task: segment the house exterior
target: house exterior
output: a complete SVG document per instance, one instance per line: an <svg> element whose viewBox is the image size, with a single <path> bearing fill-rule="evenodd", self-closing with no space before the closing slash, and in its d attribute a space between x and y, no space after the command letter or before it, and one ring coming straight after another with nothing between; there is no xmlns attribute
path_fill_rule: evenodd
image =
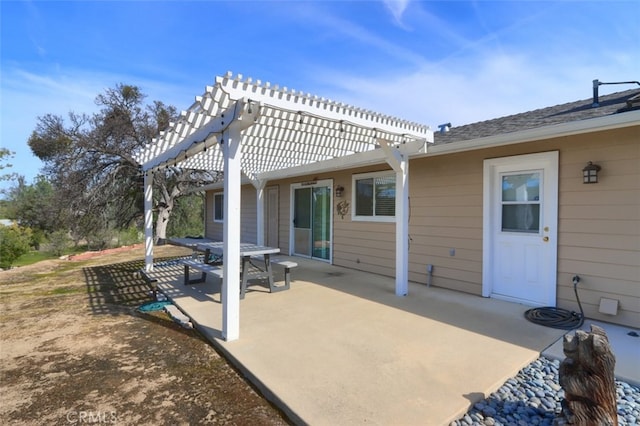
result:
<svg viewBox="0 0 640 426"><path fill-rule="evenodd" d="M593 98L458 127L443 126L428 149L410 154L408 165L408 281L535 306L555 306L578 311L572 278L579 275L578 293L587 318L640 328L640 107L637 89L601 96L596 107ZM339 266L396 277L396 248L395 193L398 176L384 160L345 168L339 160L323 162L321 167L301 166L283 170L264 185L264 211L259 213L256 185L245 181L241 188L240 240L280 247L281 253L308 257ZM214 185L207 188L205 237L223 240L224 187ZM596 183L584 184L583 170L590 162L599 167Z"/></svg>

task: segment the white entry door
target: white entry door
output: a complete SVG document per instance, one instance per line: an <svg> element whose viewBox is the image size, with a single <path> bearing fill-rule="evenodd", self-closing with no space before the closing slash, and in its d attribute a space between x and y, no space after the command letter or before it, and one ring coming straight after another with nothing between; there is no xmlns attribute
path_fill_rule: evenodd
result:
<svg viewBox="0 0 640 426"><path fill-rule="evenodd" d="M536 154L485 160L484 167L484 229L483 252L483 295L538 306L556 306L557 265L558 160L558 152Z"/></svg>

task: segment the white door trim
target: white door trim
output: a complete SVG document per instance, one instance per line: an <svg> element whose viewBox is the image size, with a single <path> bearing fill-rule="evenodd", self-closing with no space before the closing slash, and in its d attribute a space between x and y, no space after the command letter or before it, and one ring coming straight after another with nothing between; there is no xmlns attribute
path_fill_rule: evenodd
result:
<svg viewBox="0 0 640 426"><path fill-rule="evenodd" d="M520 167L524 169L531 168L532 163L537 168L542 163L548 170L544 180L551 185L546 185L544 195L544 202L549 204L545 207L544 223L539 226L549 228L548 233L544 235L549 237L550 247L549 261L552 262L549 272L550 276L545 278L551 282L556 282L557 278L558 188L559 151L513 156L485 160L483 170L483 274L482 295L489 298L493 292L493 279L494 275L492 257L494 250L494 233L496 216L493 211L496 202L495 197L495 183L493 177L496 170L502 167ZM556 294L554 290L543 304L547 306L556 306Z"/></svg>

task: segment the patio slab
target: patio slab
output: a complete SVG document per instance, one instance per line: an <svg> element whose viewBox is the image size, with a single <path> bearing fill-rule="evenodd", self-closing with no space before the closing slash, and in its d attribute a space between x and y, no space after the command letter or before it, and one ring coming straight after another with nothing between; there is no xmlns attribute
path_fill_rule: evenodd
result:
<svg viewBox="0 0 640 426"><path fill-rule="evenodd" d="M226 342L221 338L222 308L220 301L220 279L209 277L206 283L184 286L179 266L158 268L152 273L159 281L159 287L194 323L257 387L296 423L318 425L353 424L444 425L461 416L474 403L486 397L562 337L565 332L533 324L524 319L525 306L411 283L408 297L395 296L393 279L295 257L300 266L292 272L291 290L272 294L259 285L251 286L240 306L240 340Z"/></svg>

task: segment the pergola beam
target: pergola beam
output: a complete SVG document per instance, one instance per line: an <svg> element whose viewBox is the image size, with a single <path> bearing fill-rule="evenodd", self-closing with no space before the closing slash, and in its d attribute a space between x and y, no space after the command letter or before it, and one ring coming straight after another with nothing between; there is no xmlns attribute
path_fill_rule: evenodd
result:
<svg viewBox="0 0 640 426"><path fill-rule="evenodd" d="M229 74L216 79L180 118L150 144L133 153L145 174L145 239L147 246L145 262L147 268L153 267L152 208L151 184L154 172L169 166L224 172L224 214L223 247L225 256L223 276L223 336L227 341L239 338L239 288L240 192L243 176L249 178L257 193L258 244L264 242L264 190L266 182L276 179L377 163L387 162L396 173L396 295L407 295L408 284L408 160L411 155L426 152L426 144L433 141L433 132L426 126L280 87Z"/></svg>
<svg viewBox="0 0 640 426"><path fill-rule="evenodd" d="M329 171L360 167L374 164L385 163L389 157L388 153L381 149L374 149L372 150L316 162L299 166L259 173L256 175L258 179L269 181L303 175ZM419 153L426 153L426 140L418 140L399 145L390 147L391 150L407 157Z"/></svg>
<svg viewBox="0 0 640 426"><path fill-rule="evenodd" d="M252 124L257 121L260 109L258 105L249 112L247 106L250 102L245 99L239 99L231 104L227 109L218 116L214 117L208 122L201 127L197 129L169 148L150 159L142 165L144 170L153 170L165 165L185 160L198 154L216 143L218 143L223 132L235 121L251 122Z"/></svg>

